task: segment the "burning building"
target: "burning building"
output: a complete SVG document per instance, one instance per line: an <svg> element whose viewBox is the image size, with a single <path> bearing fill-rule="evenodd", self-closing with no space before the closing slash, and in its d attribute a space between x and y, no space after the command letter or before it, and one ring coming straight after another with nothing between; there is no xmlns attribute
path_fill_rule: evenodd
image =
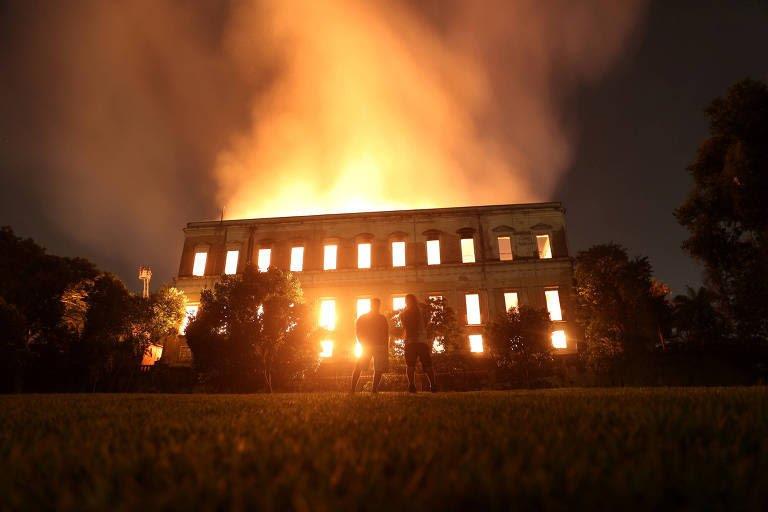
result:
<svg viewBox="0 0 768 512"><path fill-rule="evenodd" d="M572 300L572 265L565 234L565 212L560 202L335 214L189 223L184 230L185 238L176 285L188 297L187 313L196 314L202 289L210 288L222 275L239 273L249 263L263 270L273 266L297 273L306 299L316 310L318 324L335 334L318 347L321 358L353 359L355 350L354 324L357 317L368 310L373 296L381 299L384 313L402 309L406 294L413 293L421 300L441 295L465 325L467 351L482 354L486 349L482 335L486 322L510 308L525 305L547 309L553 322L551 340L556 353L571 354L577 350L570 316ZM190 365L192 356L182 334L175 345L166 347L162 358L169 365Z"/></svg>

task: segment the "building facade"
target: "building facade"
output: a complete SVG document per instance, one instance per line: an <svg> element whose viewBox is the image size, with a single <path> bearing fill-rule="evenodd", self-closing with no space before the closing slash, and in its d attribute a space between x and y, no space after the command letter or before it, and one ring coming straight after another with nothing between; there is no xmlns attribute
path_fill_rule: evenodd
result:
<svg viewBox="0 0 768 512"><path fill-rule="evenodd" d="M485 351L483 333L486 323L512 306L525 305L548 309L553 323L552 341L555 353L568 354L576 352L575 332L571 323L573 270L565 233L565 213L560 203L541 203L340 214L189 223L184 230L185 240L175 285L186 293L188 315L196 314L202 289L211 288L222 275L239 273L249 263L265 269L271 266L295 272L301 283L306 301L315 308L318 324L334 332L318 349L321 357L337 360L354 357L355 347L354 325L356 318L370 307L370 298L380 297L384 314L403 308L405 295L412 292L421 300L441 295L465 325L466 350L480 354ZM171 365L190 365L192 356L182 336L164 348L163 361Z"/></svg>

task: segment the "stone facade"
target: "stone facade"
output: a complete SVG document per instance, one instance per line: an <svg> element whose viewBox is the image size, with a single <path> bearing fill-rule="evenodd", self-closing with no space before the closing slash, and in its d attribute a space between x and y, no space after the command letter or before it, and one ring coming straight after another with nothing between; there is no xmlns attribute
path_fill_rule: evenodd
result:
<svg viewBox="0 0 768 512"><path fill-rule="evenodd" d="M175 285L187 295L190 312L197 306L201 290L212 286L224 272L239 272L248 264L257 264L261 248L263 258L269 248L270 265L289 270L294 247L303 247L303 265L298 274L307 301L316 308L319 320L322 300L333 300L336 320L332 358L351 358L355 342L354 331L358 298L379 297L385 313L393 310L393 301L411 292L424 301L429 296L442 295L466 325L467 345L469 350L469 335L481 334L489 319L504 312L507 303L515 297L519 303L541 308L549 307L552 318L563 317L552 326L558 332L556 353L567 354L576 352L576 332L571 326L573 272L566 240L564 211L560 202L324 215L189 223L184 230L185 240ZM166 347L162 358L168 365L190 364L190 352L181 335L176 343ZM393 242L404 242L405 266L393 267ZM326 245L336 245L336 270L325 270ZM370 268L358 268L358 250L368 252L361 244L370 244ZM467 294L478 296L480 317L478 325L475 311L468 311ZM428 264L427 244L439 248L440 264Z"/></svg>

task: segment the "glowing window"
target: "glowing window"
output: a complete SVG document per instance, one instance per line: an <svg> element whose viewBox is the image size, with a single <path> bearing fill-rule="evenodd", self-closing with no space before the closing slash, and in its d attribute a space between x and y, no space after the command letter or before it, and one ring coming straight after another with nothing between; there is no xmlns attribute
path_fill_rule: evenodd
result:
<svg viewBox="0 0 768 512"><path fill-rule="evenodd" d="M335 299L322 299L320 305L320 314L319 325L323 328L332 331L335 329L336 321L336 309L335 307L336 303Z"/></svg>
<svg viewBox="0 0 768 512"><path fill-rule="evenodd" d="M270 266L271 262L271 249L267 248L259 249L258 254L257 267L260 272L266 272Z"/></svg>
<svg viewBox="0 0 768 512"><path fill-rule="evenodd" d="M553 331L551 336L552 346L557 349L563 349L567 348L567 342L566 335L564 330L557 330Z"/></svg>
<svg viewBox="0 0 768 512"><path fill-rule="evenodd" d="M517 308L519 305L518 298L518 294L515 292L505 292L504 294L505 310L508 311L513 308Z"/></svg>
<svg viewBox="0 0 768 512"><path fill-rule="evenodd" d="M460 240L461 246L462 263L472 263L476 262L475 257L474 238L464 238Z"/></svg>
<svg viewBox="0 0 768 512"><path fill-rule="evenodd" d="M440 246L439 240L429 240L426 242L427 254L427 265L437 265L441 263Z"/></svg>
<svg viewBox="0 0 768 512"><path fill-rule="evenodd" d="M405 308L406 305L405 296L395 296L392 303L393 311L397 311Z"/></svg>
<svg viewBox="0 0 768 512"><path fill-rule="evenodd" d="M406 264L406 243L403 241L392 242L392 267L404 267Z"/></svg>
<svg viewBox="0 0 768 512"><path fill-rule="evenodd" d="M541 259L551 259L552 257L550 239L549 235L537 235L536 238L539 257Z"/></svg>
<svg viewBox="0 0 768 512"><path fill-rule="evenodd" d="M337 254L338 246L335 244L324 245L324 270L335 270L337 267Z"/></svg>
<svg viewBox="0 0 768 512"><path fill-rule="evenodd" d="M436 337L433 341L433 351L436 353L444 353L445 351L445 346L442 340Z"/></svg>
<svg viewBox="0 0 768 512"><path fill-rule="evenodd" d="M188 325L191 319L195 317L199 309L199 305L186 305L185 308L185 315L182 321L179 331L180 334L185 334Z"/></svg>
<svg viewBox="0 0 768 512"><path fill-rule="evenodd" d="M232 275L237 273L237 267L239 255L239 250L230 250L226 252L225 269L225 274Z"/></svg>
<svg viewBox="0 0 768 512"><path fill-rule="evenodd" d="M478 334L470 334L469 337L470 351L474 353L482 353L484 350L483 343L483 339L482 335Z"/></svg>
<svg viewBox="0 0 768 512"><path fill-rule="evenodd" d="M499 256L501 261L512 261L513 257L511 242L511 238L508 236L498 236L498 242Z"/></svg>
<svg viewBox="0 0 768 512"><path fill-rule="evenodd" d="M363 269L371 268L371 243L359 243L357 247L358 249L358 268Z"/></svg>
<svg viewBox="0 0 768 512"><path fill-rule="evenodd" d="M298 272L303 270L303 266L304 246L295 246L297 247L292 247L291 251L290 270L294 272Z"/></svg>
<svg viewBox="0 0 768 512"><path fill-rule="evenodd" d="M562 321L562 315L559 297L559 294L557 290L546 290L545 294L547 309L550 315L551 320L556 321Z"/></svg>
<svg viewBox="0 0 768 512"><path fill-rule="evenodd" d="M466 316L468 325L479 325L481 322L479 294L465 294L466 308Z"/></svg>
<svg viewBox="0 0 768 512"><path fill-rule="evenodd" d="M207 252L196 252L194 258L192 276L204 276L207 258Z"/></svg>
<svg viewBox="0 0 768 512"><path fill-rule="evenodd" d="M371 311L371 298L358 298L356 304L357 318Z"/></svg>
<svg viewBox="0 0 768 512"><path fill-rule="evenodd" d="M324 340L320 342L321 347L321 351L319 355L322 358L328 358L332 357L333 353L334 343L332 340Z"/></svg>

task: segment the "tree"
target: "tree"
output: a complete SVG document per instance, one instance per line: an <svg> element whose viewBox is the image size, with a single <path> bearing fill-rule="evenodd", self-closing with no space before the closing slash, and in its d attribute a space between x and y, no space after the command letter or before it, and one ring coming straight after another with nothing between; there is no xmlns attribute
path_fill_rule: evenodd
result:
<svg viewBox="0 0 768 512"><path fill-rule="evenodd" d="M741 340L768 341L768 215L768 96L768 86L763 82L747 79L734 84L724 97L715 99L705 111L710 123L710 136L701 145L693 162L687 169L695 181L688 197L674 213L680 224L688 229L690 235L682 247L704 265L706 280L714 295L719 310L728 321L736 336Z"/></svg>
<svg viewBox="0 0 768 512"><path fill-rule="evenodd" d="M146 325L146 336L151 343L159 345L163 345L163 340L169 336L177 334L186 314L185 307L186 298L183 292L175 287L163 287L157 292L153 294L147 304L149 310L148 321Z"/></svg>
<svg viewBox="0 0 768 512"><path fill-rule="evenodd" d="M724 321L715 307L715 295L708 289L702 286L696 290L688 286L685 295L677 295L673 300L673 323L681 340L688 343L700 344L718 342L724 338L726 330Z"/></svg>
<svg viewBox="0 0 768 512"><path fill-rule="evenodd" d="M84 288L86 309L81 332L74 343L70 355L74 368L81 368L87 377L89 388L95 391L102 382L108 387L121 376L136 370L149 342L143 334L148 317L142 310L142 299L130 293L117 277L108 273L101 273Z"/></svg>
<svg viewBox="0 0 768 512"><path fill-rule="evenodd" d="M93 264L81 258L65 258L46 254L45 249L37 244L33 240L17 237L10 227L1 227L0 232L0 295L8 304L12 304L24 318L25 326L25 343L57 343L64 306L60 299L66 289L83 280L93 278L98 272Z"/></svg>
<svg viewBox="0 0 768 512"><path fill-rule="evenodd" d="M211 290L203 290L199 312L186 328L187 342L192 350L196 368L212 382L227 387L244 385L253 375L261 374L265 388L271 392L273 388L273 373L282 377L301 372L317 362L317 352L309 329L310 321L298 280L292 274L273 268L261 273L255 266L248 265L241 275L223 277ZM306 358L310 351L314 354L311 362Z"/></svg>
<svg viewBox="0 0 768 512"><path fill-rule="evenodd" d="M499 368L519 369L526 385L530 387L532 371L541 367L552 359L551 350L551 322L548 311L544 309L539 310L528 306L521 306L517 308L510 308L507 312L488 324L486 328L486 336L488 340L491 355Z"/></svg>
<svg viewBox="0 0 768 512"><path fill-rule="evenodd" d="M668 288L653 279L650 262L644 257L629 258L625 249L617 244L595 245L576 256L575 272L577 307L577 321L584 330L584 349L582 353L591 368L599 372L605 372L613 369L615 363L625 363L639 359L659 345L663 346L665 333L668 329L669 305L666 298Z"/></svg>
<svg viewBox="0 0 768 512"><path fill-rule="evenodd" d="M20 391L24 365L29 358L29 353L26 343L26 322L23 316L14 305L8 303L0 296L0 391Z"/></svg>

